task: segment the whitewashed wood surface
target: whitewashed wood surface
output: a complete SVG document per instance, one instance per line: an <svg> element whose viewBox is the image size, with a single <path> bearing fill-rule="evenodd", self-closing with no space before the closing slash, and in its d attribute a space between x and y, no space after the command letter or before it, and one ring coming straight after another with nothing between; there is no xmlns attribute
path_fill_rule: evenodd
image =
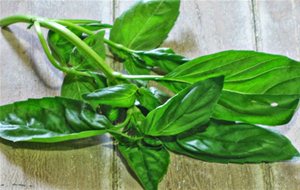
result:
<svg viewBox="0 0 300 190"><path fill-rule="evenodd" d="M174 28L163 46L170 47L179 53L191 58L227 49L249 49L287 55L300 61L300 0L272 0L266 1L244 0L183 0L181 4L181 14ZM142 189L127 171L107 136L68 142L48 145L40 144L15 144L0 140L0 190L20 189L41 190L55 189L102 190L129 190ZM211 190L296 190L300 189L300 160L270 164L222 164L208 163L173 154L168 173L158 189ZM18 24L1 31L0 38L0 105L24 99L58 95L63 76L50 65L43 53L34 32L26 29L26 25ZM76 18L99 19L106 23L110 23L134 2L130 0L52 0L0 0L0 18L14 14L30 14L58 18ZM296 147L300 150L300 114L299 112L287 126L278 127L278 131L283 133L291 139ZM120 65L113 65L115 69L120 69Z"/></svg>

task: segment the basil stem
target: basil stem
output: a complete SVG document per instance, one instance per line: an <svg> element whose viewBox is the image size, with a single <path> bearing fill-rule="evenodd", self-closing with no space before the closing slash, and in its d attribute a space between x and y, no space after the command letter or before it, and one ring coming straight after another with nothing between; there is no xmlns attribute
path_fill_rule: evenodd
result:
<svg viewBox="0 0 300 190"><path fill-rule="evenodd" d="M0 20L0 27L4 27L18 22L33 23L37 20L40 24L40 25L51 30L58 33L63 36L72 43L92 58L98 64L102 71L107 77L110 81L115 81L115 77L114 72L104 61L102 58L77 36L65 27L62 25L47 19L37 17L22 15L18 15L14 16L10 16Z"/></svg>
<svg viewBox="0 0 300 190"><path fill-rule="evenodd" d="M34 24L34 26L41 44L47 57L52 64L53 66L62 71L66 73L71 74L83 76L91 76L90 74L86 72L76 71L75 69L61 66L55 59L52 55L50 50L44 37L41 30L40 23L37 21L35 21Z"/></svg>

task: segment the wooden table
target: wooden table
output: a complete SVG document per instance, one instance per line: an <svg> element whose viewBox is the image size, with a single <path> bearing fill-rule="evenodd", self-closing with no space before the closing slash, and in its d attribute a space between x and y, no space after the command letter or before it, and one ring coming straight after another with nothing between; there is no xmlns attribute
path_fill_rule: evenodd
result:
<svg viewBox="0 0 300 190"><path fill-rule="evenodd" d="M191 58L227 49L248 49L283 54L300 60L300 0L264 1L249 0L215 1L186 0L182 1L180 17L169 37L163 45L172 48L177 52ZM107 136L55 144L16 144L0 140L0 190L21 189L30 189L45 190L49 189L110 190L126 190L141 189L140 185L129 174L111 144L111 139ZM270 164L217 164L203 162L172 154L172 159L168 173L161 184L159 189L212 190L300 190L300 160ZM0 38L0 76L1 84L0 105L23 99L59 95L63 75L50 65L42 51L36 36L32 30L26 30L26 25L15 25L1 31ZM14 0L0 0L0 17L6 16L18 13L44 16L58 18L82 18L99 19L106 23L110 23L133 3L132 1L118 0L105 1L87 0L30 1ZM299 112L288 125L277 129L288 136L300 151L300 114ZM120 69L120 65L112 65L116 69Z"/></svg>

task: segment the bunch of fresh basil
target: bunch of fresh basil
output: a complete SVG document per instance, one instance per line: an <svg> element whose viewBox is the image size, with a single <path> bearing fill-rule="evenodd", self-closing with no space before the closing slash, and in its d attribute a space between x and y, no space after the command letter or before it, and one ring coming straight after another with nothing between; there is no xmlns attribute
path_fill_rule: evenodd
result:
<svg viewBox="0 0 300 190"><path fill-rule="evenodd" d="M272 162L290 159L300 155L288 139L282 135L255 125L259 124L272 126L281 125L289 122L297 108L300 96L300 62L282 56L252 51L226 51L196 58L191 60L175 53L171 48L158 48L167 37L179 14L180 0L149 0L138 2L116 19L113 25L106 24L93 20L54 19L20 15L8 17L0 20L0 26L4 27L17 22L29 23L30 27L34 27L44 50L51 63L66 74L61 89L61 97L51 97L18 102L0 107L0 137L14 142L21 141L51 143L83 138L110 133L118 143L118 149L145 189L157 189L158 184L166 173L169 163L169 151L210 162L232 163L247 163ZM105 43L117 61L124 64L126 74L113 71L105 62L106 52ZM171 96L148 84L151 79L174 92ZM49 29L47 40L42 34L41 26ZM109 40L104 37L106 31L110 31Z"/></svg>

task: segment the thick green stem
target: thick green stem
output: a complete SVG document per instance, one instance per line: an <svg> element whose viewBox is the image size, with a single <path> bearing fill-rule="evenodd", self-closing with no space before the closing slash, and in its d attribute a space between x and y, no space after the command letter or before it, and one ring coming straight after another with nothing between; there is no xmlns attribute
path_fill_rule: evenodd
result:
<svg viewBox="0 0 300 190"><path fill-rule="evenodd" d="M78 48L84 52L88 55L98 63L103 72L109 80L113 81L117 78L122 79L148 80L163 81L170 81L181 82L185 83L187 82L175 79L169 79L159 75L126 75L115 72L105 63L103 59L76 35L65 27L64 26L70 27L85 33L93 36L94 32L87 29L76 24L83 23L95 22L91 20L69 20L45 19L38 17L23 15L17 15L15 16L11 16L0 20L0 27L4 27L15 23L22 22L32 24L37 21L38 22L37 27L42 26L56 32L64 37L72 43ZM53 57L50 51L44 38L38 31L39 38L41 42L46 54L48 58L55 67L65 72L70 73L81 75L90 76L88 73L80 72L70 68L61 67ZM105 43L106 43L112 47L123 50L132 54L135 51L113 42L107 39L104 39Z"/></svg>
<svg viewBox="0 0 300 190"><path fill-rule="evenodd" d="M62 25L75 29L89 35L93 35L94 33L94 32L78 25L68 21L64 20L51 20Z"/></svg>
<svg viewBox="0 0 300 190"><path fill-rule="evenodd" d="M104 42L110 46L115 48L118 49L131 53L134 53L135 51L124 46L120 44L114 43L114 42L107 39L104 39Z"/></svg>
<svg viewBox="0 0 300 190"><path fill-rule="evenodd" d="M35 21L34 24L34 26L41 44L48 59L52 64L53 66L62 71L69 74L84 76L91 76L91 75L85 72L77 71L72 68L66 67L61 66L55 59L52 55L50 50L47 44L46 40L43 35L39 22Z"/></svg>
<svg viewBox="0 0 300 190"><path fill-rule="evenodd" d="M114 71L106 64L102 58L85 43L77 36L65 27L60 24L54 22L49 20L37 17L22 15L17 15L15 16L11 16L0 20L0 27L4 27L18 22L23 22L32 24L36 21L37 21L41 24L40 25L44 27L54 31L66 38L69 41L74 44L77 48L81 50L88 55L97 62L99 66L108 79L112 81L115 81Z"/></svg>
<svg viewBox="0 0 300 190"><path fill-rule="evenodd" d="M70 22L66 20L52 20L54 21L65 26L76 29L76 30L80 31L89 35L93 35L94 33L94 32L89 30L74 23ZM135 51L124 46L120 44L114 43L114 42L107 39L104 39L104 42L110 46L114 48L122 50L130 53L134 53Z"/></svg>
<svg viewBox="0 0 300 190"><path fill-rule="evenodd" d="M81 19L54 19L57 20L70 22L76 24L87 24L100 23L100 21L96 20Z"/></svg>
<svg viewBox="0 0 300 190"><path fill-rule="evenodd" d="M131 75L121 74L117 75L118 74L114 75L118 78L123 79L127 79L142 80L146 80L163 81L168 81L175 82L186 83L191 84L188 82L183 80L171 78L168 78L164 76L160 75Z"/></svg>

